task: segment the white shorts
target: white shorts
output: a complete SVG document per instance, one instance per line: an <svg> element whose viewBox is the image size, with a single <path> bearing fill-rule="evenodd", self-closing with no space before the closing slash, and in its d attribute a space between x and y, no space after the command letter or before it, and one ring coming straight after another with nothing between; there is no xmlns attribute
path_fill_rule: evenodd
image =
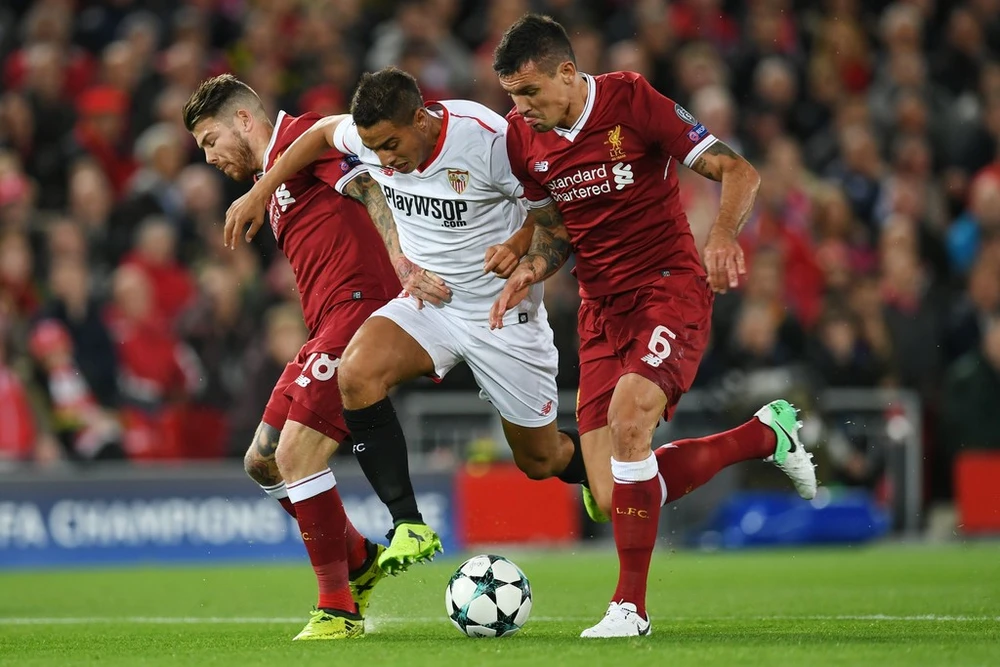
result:
<svg viewBox="0 0 1000 667"><path fill-rule="evenodd" d="M558 356L544 306L540 305L536 315L524 322L505 325L502 329L490 330L487 323L482 326L449 314L446 309L428 306L418 309L414 298L398 297L372 313L371 317L381 316L393 321L414 339L431 356L437 376L442 378L462 360L468 364L481 390L480 397L491 402L504 419L518 426L539 427L553 422L557 416L558 396L556 382Z"/></svg>

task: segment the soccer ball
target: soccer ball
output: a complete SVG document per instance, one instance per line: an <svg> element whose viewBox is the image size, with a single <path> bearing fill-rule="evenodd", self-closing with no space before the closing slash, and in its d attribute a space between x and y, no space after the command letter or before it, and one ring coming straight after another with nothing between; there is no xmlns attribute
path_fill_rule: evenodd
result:
<svg viewBox="0 0 1000 667"><path fill-rule="evenodd" d="M459 631L470 637L502 637L515 634L528 619L532 606L532 595L529 582L524 574L515 564L503 557L494 555L478 555L464 562L452 576L447 586L445 594L446 610L451 621Z"/></svg>

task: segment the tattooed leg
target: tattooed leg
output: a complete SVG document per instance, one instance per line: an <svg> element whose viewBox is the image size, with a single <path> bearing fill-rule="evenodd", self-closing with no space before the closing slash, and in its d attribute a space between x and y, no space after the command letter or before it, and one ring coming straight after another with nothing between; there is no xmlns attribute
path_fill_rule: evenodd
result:
<svg viewBox="0 0 1000 667"><path fill-rule="evenodd" d="M280 436L280 431L262 422L255 433L254 440L245 455L244 464L245 470L250 477L263 487L270 487L280 484L282 480L275 458Z"/></svg>

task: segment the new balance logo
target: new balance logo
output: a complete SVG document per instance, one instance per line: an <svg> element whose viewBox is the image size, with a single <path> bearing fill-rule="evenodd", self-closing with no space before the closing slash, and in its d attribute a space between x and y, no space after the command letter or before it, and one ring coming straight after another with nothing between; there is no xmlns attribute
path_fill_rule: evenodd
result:
<svg viewBox="0 0 1000 667"><path fill-rule="evenodd" d="M658 368L663 362L662 358L652 353L648 353L640 359L640 360L654 368Z"/></svg>
<svg viewBox="0 0 1000 667"><path fill-rule="evenodd" d="M549 168L549 161L539 161L534 163L534 171L539 172L547 172Z"/></svg>
<svg viewBox="0 0 1000 667"><path fill-rule="evenodd" d="M552 410L553 405L553 401L549 400L541 407L540 413L542 416L546 416L550 414Z"/></svg>
<svg viewBox="0 0 1000 667"><path fill-rule="evenodd" d="M311 379L303 375L301 375L296 378L295 383L301 387L305 388L311 383Z"/></svg>

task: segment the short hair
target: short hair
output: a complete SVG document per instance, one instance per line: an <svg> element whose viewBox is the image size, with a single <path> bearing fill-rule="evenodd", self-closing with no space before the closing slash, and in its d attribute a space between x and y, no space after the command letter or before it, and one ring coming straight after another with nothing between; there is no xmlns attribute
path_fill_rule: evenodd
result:
<svg viewBox="0 0 1000 667"><path fill-rule="evenodd" d="M203 81L185 104L182 111L185 126L189 132L193 132L195 126L203 119L213 117L228 120L238 106L244 105L253 111L264 112L263 103L252 88L231 74L223 74Z"/></svg>
<svg viewBox="0 0 1000 667"><path fill-rule="evenodd" d="M548 74L553 74L560 63L568 61L577 64L570 40L563 26L550 17L532 13L527 13L506 30L494 52L493 70L500 76L509 76L514 74L531 61L542 71Z"/></svg>
<svg viewBox="0 0 1000 667"><path fill-rule="evenodd" d="M408 73L390 65L374 73L367 72L363 74L352 98L350 112L354 121L358 127L369 128L382 121L389 121L396 125L405 125L410 124L417 110L424 106L424 101L416 79Z"/></svg>

